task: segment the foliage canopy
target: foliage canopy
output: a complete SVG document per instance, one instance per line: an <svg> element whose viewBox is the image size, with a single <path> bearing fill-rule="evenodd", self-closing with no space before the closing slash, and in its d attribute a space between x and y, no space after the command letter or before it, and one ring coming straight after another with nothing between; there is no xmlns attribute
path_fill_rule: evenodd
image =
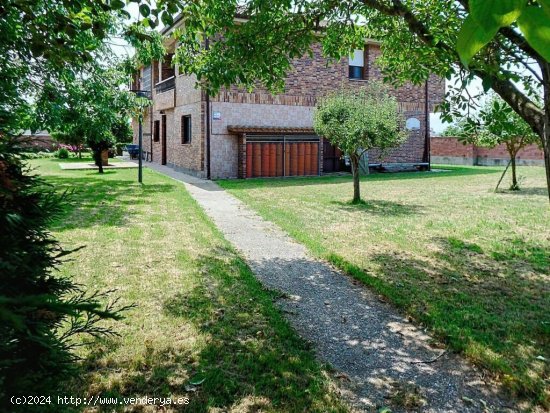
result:
<svg viewBox="0 0 550 413"><path fill-rule="evenodd" d="M359 162L362 155L370 149L378 149L383 152L390 148L396 147L404 141L406 134L400 130L401 123L396 98L390 95L388 89L378 82L369 82L365 89L360 91L344 90L319 100L314 116L314 129L317 134L324 137L350 157L354 181L354 194L353 201L357 203L360 199L359 174Z"/></svg>

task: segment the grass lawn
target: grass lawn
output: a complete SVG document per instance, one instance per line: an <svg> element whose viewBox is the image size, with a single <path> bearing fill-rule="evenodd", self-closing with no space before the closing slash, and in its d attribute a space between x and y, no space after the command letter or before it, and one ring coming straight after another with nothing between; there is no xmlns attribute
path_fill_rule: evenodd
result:
<svg viewBox="0 0 550 413"><path fill-rule="evenodd" d="M234 252L180 183L146 169L143 186L137 185L137 170L107 170L103 176L94 171L61 171L56 158L31 161L41 175L60 190L70 189L76 191L65 215L53 228L54 234L66 248L87 247L70 255L60 271L92 289L116 290L111 296L120 298L120 305L136 304L121 322L110 323L120 337L104 339L81 351L83 360L80 378L63 388L64 394L79 396L94 395L111 396L190 397L190 406L167 407L161 411L212 412L244 412L260 410L268 412L347 411L336 397L330 377L314 358L312 351L291 329L273 302L278 298L275 293L262 288L242 259ZM150 406L142 411L160 411ZM112 411L112 406L104 406L103 411Z"/></svg>
<svg viewBox="0 0 550 413"><path fill-rule="evenodd" d="M335 264L388 299L420 324L429 328L435 337L494 374L515 393L546 406L550 404L549 382L550 342L550 214L543 167L519 168L524 189L518 192L492 193L502 169L487 167L448 167L446 172L387 174L372 175L362 181L361 187L364 204L351 205L352 185L350 177L326 177L309 179L221 181L221 185L256 210L265 218L278 224L317 255Z"/></svg>

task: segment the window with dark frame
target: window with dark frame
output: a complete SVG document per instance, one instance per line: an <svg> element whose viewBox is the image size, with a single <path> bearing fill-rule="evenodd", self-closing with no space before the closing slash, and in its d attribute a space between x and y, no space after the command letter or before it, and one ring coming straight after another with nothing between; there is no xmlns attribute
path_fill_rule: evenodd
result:
<svg viewBox="0 0 550 413"><path fill-rule="evenodd" d="M186 115L181 117L181 143L184 144L189 144L191 141L192 128L191 123L191 115Z"/></svg>
<svg viewBox="0 0 550 413"><path fill-rule="evenodd" d="M359 80L363 80L366 78L365 73L365 50L355 50L349 57L349 79Z"/></svg>
<svg viewBox="0 0 550 413"><path fill-rule="evenodd" d="M159 142L160 138L160 122L159 120L155 120L154 122L154 126L153 139L155 142Z"/></svg>

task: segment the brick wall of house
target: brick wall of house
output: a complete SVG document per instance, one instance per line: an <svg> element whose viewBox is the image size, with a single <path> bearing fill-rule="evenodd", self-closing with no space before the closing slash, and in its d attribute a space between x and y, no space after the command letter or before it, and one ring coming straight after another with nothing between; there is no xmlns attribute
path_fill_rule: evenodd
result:
<svg viewBox="0 0 550 413"><path fill-rule="evenodd" d="M283 127L291 125L295 127L311 127L313 119L313 107L248 103L235 104L237 103L216 101L211 103L212 113L216 112L222 117L218 119L212 119L211 128L211 158L212 166L211 170L212 178L228 177L233 178L238 176L238 169L239 147L238 142L239 136L228 132L227 127L231 125L246 125Z"/></svg>
<svg viewBox="0 0 550 413"><path fill-rule="evenodd" d="M336 64L328 65L322 56L320 45L315 46L313 57L306 56L293 61L293 68L287 77L284 90L281 94L273 95L263 88L257 88L252 93L234 86L223 90L213 99L212 110L220 112L222 120L212 120L212 133L219 135L219 139L231 140L225 146L232 149L225 151L219 160L226 164L237 157L234 152L238 151L237 136L228 134L227 125L268 126L293 126L308 127L312 126L313 112L317 99L331 92L344 88L362 89L370 79L381 79L382 75L374 62L380 54L380 46L372 44L368 46L366 65L367 80L353 80L348 78L348 62L346 57ZM420 130L411 131L407 140L401 147L382 154L378 151L370 151L369 156L370 162L400 162L411 163L422 162L425 145L425 90L423 85L418 86L408 83L392 91L398 100L403 120L413 117L419 119L421 126ZM444 99L444 81L432 75L429 82L429 110L434 111L436 105ZM237 173L236 163L230 173ZM213 166L217 160L212 159Z"/></svg>
<svg viewBox="0 0 550 413"><path fill-rule="evenodd" d="M303 106L315 106L317 98L342 88L360 89L371 79L382 79L382 75L375 63L380 54L380 48L377 44L368 45L367 80L353 80L348 78L348 61L345 57L339 62L327 65L327 60L323 58L320 45L314 45L313 50L313 57L306 56L293 60L293 69L286 78L285 87L281 94L273 95L263 88L257 88L252 93L234 86L228 89L224 89L211 100L222 102L264 104ZM424 111L424 86L416 86L406 82L402 87L395 89L394 93L399 102L403 103L406 110L413 110ZM443 101L444 95L444 81L432 75L429 82L430 111L434 111L435 105Z"/></svg>
<svg viewBox="0 0 550 413"><path fill-rule="evenodd" d="M161 163L162 155L162 116L166 114L167 151L167 164L195 175L204 176L204 104L201 100L201 91L195 88L196 78L192 76L176 75L176 88L158 94L152 84L153 105L144 118L144 151L151 151L151 138L154 128L154 121L160 121L160 128L159 141L152 141L152 153L154 162ZM192 121L192 135L191 142L183 145L181 139L181 117L185 115L191 115ZM132 124L134 135L134 143L137 143L137 122L134 118ZM148 77L152 76L149 69ZM151 111L153 123L151 121Z"/></svg>
<svg viewBox="0 0 550 413"><path fill-rule="evenodd" d="M454 137L431 137L431 153L432 163L470 165L503 165L507 163L509 158L505 145L501 144L494 148L488 148L478 147L472 144L464 144ZM543 150L537 145L530 145L518 152L517 159L519 165L544 165Z"/></svg>
<svg viewBox="0 0 550 413"><path fill-rule="evenodd" d="M203 161L202 157L203 149L203 137L201 123L201 104L188 104L169 109L163 110L166 117L166 130L167 140L166 160L168 165L196 175L203 176ZM182 144L181 127L181 117L187 115L191 115L192 129L191 142L186 144ZM153 142L153 158L155 162L160 163L162 158L162 136L158 142ZM158 111L154 113L154 120L162 121L162 114Z"/></svg>
<svg viewBox="0 0 550 413"><path fill-rule="evenodd" d="M161 93L154 93L153 106L155 112L162 110L170 109L175 107L176 100L175 99L175 88Z"/></svg>

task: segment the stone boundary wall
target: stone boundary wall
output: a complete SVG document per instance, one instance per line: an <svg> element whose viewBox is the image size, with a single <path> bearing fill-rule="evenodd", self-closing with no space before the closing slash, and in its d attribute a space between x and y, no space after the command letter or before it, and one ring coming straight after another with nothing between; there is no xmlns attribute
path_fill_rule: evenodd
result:
<svg viewBox="0 0 550 413"><path fill-rule="evenodd" d="M502 144L494 148L487 148L481 147L471 144L462 144L457 137L437 137L431 137L431 164L473 165L480 165L489 166L506 165L509 160L509 156L505 146ZM544 165L543 150L536 145L532 144L519 151L517 158L518 165L527 165L540 166Z"/></svg>

